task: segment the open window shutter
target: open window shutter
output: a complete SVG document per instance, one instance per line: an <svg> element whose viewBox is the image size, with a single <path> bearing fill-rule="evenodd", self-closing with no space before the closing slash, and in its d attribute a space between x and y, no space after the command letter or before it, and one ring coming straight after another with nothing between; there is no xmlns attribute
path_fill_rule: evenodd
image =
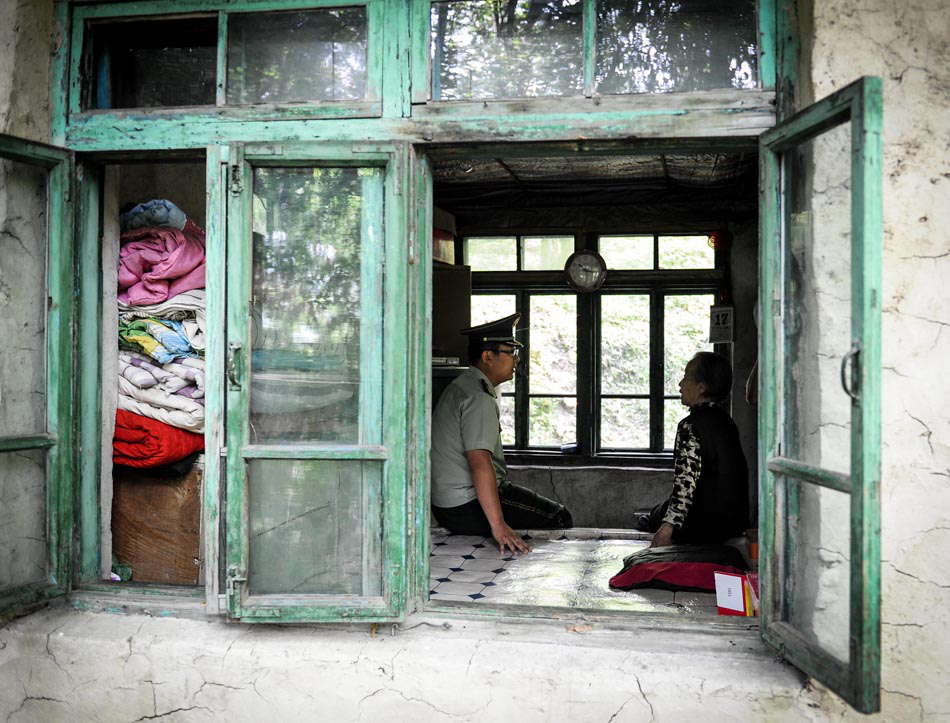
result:
<svg viewBox="0 0 950 723"><path fill-rule="evenodd" d="M72 350L73 293L71 171L73 164L69 151L0 134L0 306L0 337L4 341L0 356L0 618L26 610L35 603L67 593L70 583L70 545L72 538L72 509L71 478L73 465Z"/></svg>
<svg viewBox="0 0 950 723"><path fill-rule="evenodd" d="M760 143L761 226L760 455L762 635L795 666L829 686L862 713L879 710L880 652L880 337L882 96L880 78L862 78L764 133Z"/></svg>

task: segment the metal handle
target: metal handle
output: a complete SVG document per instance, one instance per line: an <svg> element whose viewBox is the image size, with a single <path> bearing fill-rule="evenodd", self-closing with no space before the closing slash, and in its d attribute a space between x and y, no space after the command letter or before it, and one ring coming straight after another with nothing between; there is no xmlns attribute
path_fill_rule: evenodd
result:
<svg viewBox="0 0 950 723"><path fill-rule="evenodd" d="M227 360L226 364L227 374L229 382L229 389L238 391L242 388L237 378L236 361L235 359L238 352L242 349L242 344L235 342L230 342L228 346Z"/></svg>
<svg viewBox="0 0 950 723"><path fill-rule="evenodd" d="M848 384L847 375L847 369L849 360L854 360L860 352L860 345L855 342L852 346L849 352L844 355L841 361L840 372L840 378L842 387L846 394L855 402L859 402L859 394L851 389ZM853 382L853 373L852 380Z"/></svg>

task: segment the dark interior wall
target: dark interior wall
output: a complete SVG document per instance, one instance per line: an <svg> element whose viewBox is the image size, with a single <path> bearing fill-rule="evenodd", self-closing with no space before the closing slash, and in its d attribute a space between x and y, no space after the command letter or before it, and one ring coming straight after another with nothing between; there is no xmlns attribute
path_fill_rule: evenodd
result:
<svg viewBox="0 0 950 723"><path fill-rule="evenodd" d="M120 208L130 203L135 204L154 199L166 199L172 201L197 225L204 228L206 221L205 166L203 162L175 162L122 164L119 168L118 191Z"/></svg>

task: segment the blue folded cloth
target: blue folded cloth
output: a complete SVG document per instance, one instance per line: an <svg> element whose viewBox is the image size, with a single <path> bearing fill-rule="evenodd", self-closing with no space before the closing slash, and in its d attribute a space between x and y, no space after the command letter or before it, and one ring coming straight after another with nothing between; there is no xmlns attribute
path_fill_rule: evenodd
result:
<svg viewBox="0 0 950 723"><path fill-rule="evenodd" d="M137 205L125 213L120 215L120 227L123 232L145 227L173 227L179 230L185 229L186 215L173 202L163 199L154 199Z"/></svg>

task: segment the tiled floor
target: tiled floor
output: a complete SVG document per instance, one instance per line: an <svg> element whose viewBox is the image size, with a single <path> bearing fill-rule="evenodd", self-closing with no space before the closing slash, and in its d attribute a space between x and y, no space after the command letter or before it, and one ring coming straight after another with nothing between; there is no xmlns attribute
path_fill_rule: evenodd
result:
<svg viewBox="0 0 950 723"><path fill-rule="evenodd" d="M650 535L627 530L599 530L583 528L561 531L528 531L525 536L532 548L531 554L501 557L494 539L451 534L437 527L433 530L430 563L430 598L434 603L447 601L499 605L525 605L593 610L618 610L716 616L715 594L675 592L653 589L643 589L626 592L610 590L608 580L621 569L623 557L648 545Z"/></svg>

